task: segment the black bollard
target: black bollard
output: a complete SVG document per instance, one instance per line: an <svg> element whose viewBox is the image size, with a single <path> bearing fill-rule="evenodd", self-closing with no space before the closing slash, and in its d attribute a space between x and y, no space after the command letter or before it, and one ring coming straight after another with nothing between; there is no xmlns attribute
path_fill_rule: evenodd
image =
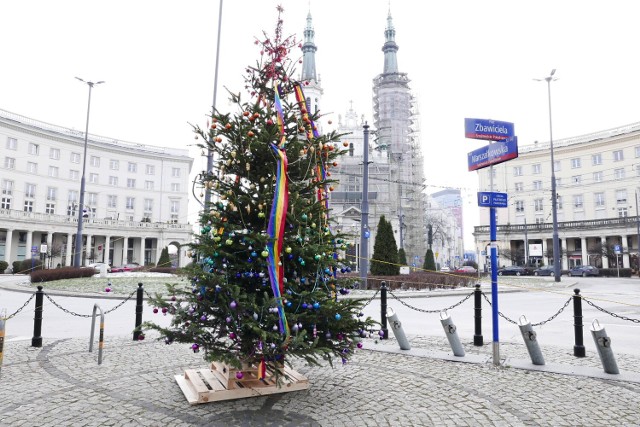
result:
<svg viewBox="0 0 640 427"><path fill-rule="evenodd" d="M42 286L37 286L35 305L34 330L32 340L32 347L42 347L42 338L41 334L42 328L43 299L44 295L43 288Z"/></svg>
<svg viewBox="0 0 640 427"><path fill-rule="evenodd" d="M139 282L137 292L136 307L135 314L136 312L135 327L133 334L133 340L135 341L139 340L142 333L141 329L143 309L143 284Z"/></svg>
<svg viewBox="0 0 640 427"><path fill-rule="evenodd" d="M480 284L476 284L474 294L474 315L475 325L474 342L474 346L483 346L482 323L482 294L480 288Z"/></svg>
<svg viewBox="0 0 640 427"><path fill-rule="evenodd" d="M380 289L381 299L381 322L380 339L388 339L387 318L387 289L386 282L382 280Z"/></svg>
<svg viewBox="0 0 640 427"><path fill-rule="evenodd" d="M575 339L574 352L574 356L579 357L586 357L585 349L583 341L583 320L581 299L580 293L580 289L575 288L574 291L575 295L573 296L574 318L574 329Z"/></svg>

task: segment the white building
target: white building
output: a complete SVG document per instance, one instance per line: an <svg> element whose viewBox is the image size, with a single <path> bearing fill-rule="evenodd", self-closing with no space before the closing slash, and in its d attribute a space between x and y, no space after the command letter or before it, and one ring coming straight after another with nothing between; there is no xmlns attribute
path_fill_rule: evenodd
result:
<svg viewBox="0 0 640 427"><path fill-rule="evenodd" d="M588 264L603 268L628 267L637 268L639 228L638 203L637 197L640 190L640 122L631 125L580 136L554 141L554 165L557 188L557 217L563 269L578 265ZM550 143L536 143L519 147L519 157L493 167L495 192L508 192L508 208L497 208L497 234L500 265L519 264L553 264L553 229L551 195ZM481 208L481 226L475 227L476 251L485 252L489 243L489 208ZM490 191L490 167L478 171L480 191ZM481 256L478 263L487 263L486 258Z"/></svg>
<svg viewBox="0 0 640 427"><path fill-rule="evenodd" d="M83 223L82 265L94 262L107 262L116 266L134 262L141 264L157 263L162 249L170 245L177 247L191 241L192 227L186 222L189 188L189 175L193 161L186 150L156 147L119 141L114 139L89 135L86 154L85 189L84 208L79 206L80 181L83 167L84 133L31 119L0 109L0 186L0 259L10 263L26 259L46 257L46 266L69 266L72 262L80 208L87 213ZM177 250L179 266L187 264L186 249Z"/></svg>
<svg viewBox="0 0 640 427"><path fill-rule="evenodd" d="M428 227L431 227L432 239L432 248L437 265L455 268L464 264L464 255L462 201L461 193L459 189L446 189L428 195L427 214Z"/></svg>

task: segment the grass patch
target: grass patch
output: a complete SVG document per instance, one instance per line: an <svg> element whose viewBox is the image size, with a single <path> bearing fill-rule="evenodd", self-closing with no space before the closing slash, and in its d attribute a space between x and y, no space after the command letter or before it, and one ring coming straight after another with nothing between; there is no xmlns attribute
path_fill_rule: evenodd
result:
<svg viewBox="0 0 640 427"><path fill-rule="evenodd" d="M43 286L44 291L50 290L86 293L107 294L105 290L108 287L112 289L108 294L127 296L138 289L138 284L142 282L145 292L153 295L157 294L167 295L167 284L175 284L186 289L190 289L191 285L187 278L182 276L152 273L146 273L142 277L138 275L112 275L103 279L98 275L88 278L65 279L41 283L32 283L31 285L34 289L39 285Z"/></svg>

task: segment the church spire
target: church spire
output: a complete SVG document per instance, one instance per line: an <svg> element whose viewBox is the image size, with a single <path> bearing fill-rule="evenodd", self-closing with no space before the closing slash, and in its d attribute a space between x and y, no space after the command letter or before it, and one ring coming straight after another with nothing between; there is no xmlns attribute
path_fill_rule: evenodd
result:
<svg viewBox="0 0 640 427"><path fill-rule="evenodd" d="M387 26L385 30L385 43L382 49L384 53L384 67L383 74L398 73L397 56L396 54L399 48L395 41L395 29L393 25L391 13L389 9L387 20Z"/></svg>
<svg viewBox="0 0 640 427"><path fill-rule="evenodd" d="M307 25L304 31L304 43L302 47L303 55L303 63L301 79L304 81L317 82L315 59L315 53L317 48L314 42L314 30L312 24L312 19L310 11L307 16Z"/></svg>

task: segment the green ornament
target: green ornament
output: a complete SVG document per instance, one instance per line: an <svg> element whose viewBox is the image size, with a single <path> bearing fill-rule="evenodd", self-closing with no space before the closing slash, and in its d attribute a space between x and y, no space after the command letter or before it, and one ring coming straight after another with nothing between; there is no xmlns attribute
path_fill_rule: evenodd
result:
<svg viewBox="0 0 640 427"><path fill-rule="evenodd" d="M231 239L227 239L225 243L228 245L232 245L233 244L233 240Z"/></svg>
<svg viewBox="0 0 640 427"><path fill-rule="evenodd" d="M319 261L321 259L321 255L316 254L314 258L315 258L316 261Z"/></svg>
<svg viewBox="0 0 640 427"><path fill-rule="evenodd" d="M262 257L266 258L267 256L268 258L269 252L267 250L263 250L261 253Z"/></svg>
<svg viewBox="0 0 640 427"><path fill-rule="evenodd" d="M302 214L301 217L302 221L306 221L308 217L307 216L306 214Z"/></svg>

